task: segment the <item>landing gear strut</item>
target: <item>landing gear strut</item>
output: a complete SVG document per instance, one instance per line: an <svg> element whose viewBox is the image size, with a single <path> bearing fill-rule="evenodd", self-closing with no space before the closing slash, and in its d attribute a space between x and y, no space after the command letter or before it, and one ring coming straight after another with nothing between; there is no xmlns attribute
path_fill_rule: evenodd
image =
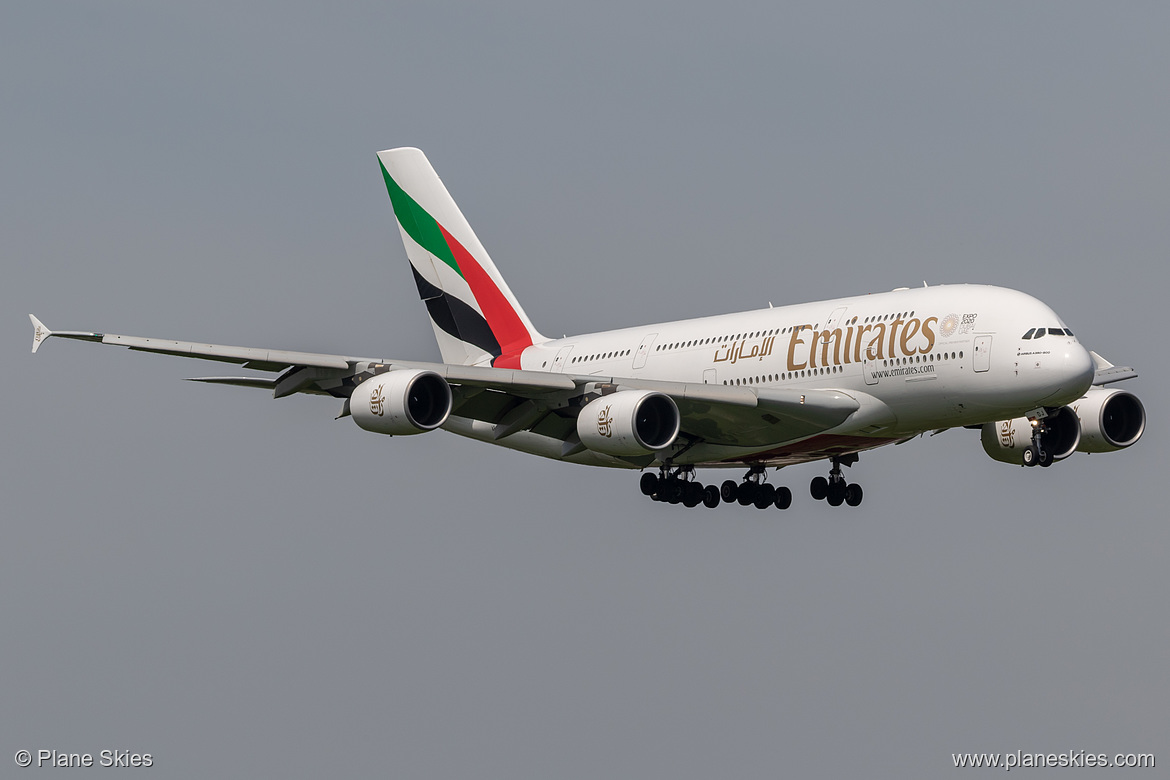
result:
<svg viewBox="0 0 1170 780"><path fill-rule="evenodd" d="M810 494L816 500L826 500L829 505L837 507L844 503L852 507L858 506L862 502L863 496L863 490L860 485L853 483L847 483L841 471L841 465L850 466L858 460L858 456L854 454L840 456L834 456L831 460L832 465L828 479L819 475L810 482Z"/></svg>

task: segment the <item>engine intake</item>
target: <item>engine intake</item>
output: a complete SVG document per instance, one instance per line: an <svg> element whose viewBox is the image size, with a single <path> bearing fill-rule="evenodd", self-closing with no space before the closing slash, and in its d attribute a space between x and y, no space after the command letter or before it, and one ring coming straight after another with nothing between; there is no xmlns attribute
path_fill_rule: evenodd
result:
<svg viewBox="0 0 1170 780"><path fill-rule="evenodd" d="M1083 397L1072 405L1080 421L1082 435L1078 450L1091 453L1116 451L1130 446L1138 441L1144 432L1145 418L1144 407L1137 397L1125 391L1093 387Z"/></svg>
<svg viewBox="0 0 1170 780"><path fill-rule="evenodd" d="M390 435L411 435L430 431L443 424L450 413L453 401L451 389L443 377L431 370L392 370L373 376L356 387L349 400L350 413L358 426L368 431Z"/></svg>
<svg viewBox="0 0 1170 780"><path fill-rule="evenodd" d="M597 398L582 409L577 419L577 431L582 443L592 451L615 456L645 455L670 446L678 436L681 420L676 404L669 396L655 391L624 390Z"/></svg>

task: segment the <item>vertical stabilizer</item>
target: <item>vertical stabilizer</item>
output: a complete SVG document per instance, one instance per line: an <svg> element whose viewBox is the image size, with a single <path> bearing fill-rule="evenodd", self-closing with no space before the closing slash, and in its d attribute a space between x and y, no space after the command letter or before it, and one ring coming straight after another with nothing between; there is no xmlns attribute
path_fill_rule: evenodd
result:
<svg viewBox="0 0 1170 780"><path fill-rule="evenodd" d="M495 366L519 368L522 350L534 343L546 340L533 326L424 154L416 148L401 148L378 152L379 161L418 290L431 318L443 359L447 363L468 365L489 363Z"/></svg>

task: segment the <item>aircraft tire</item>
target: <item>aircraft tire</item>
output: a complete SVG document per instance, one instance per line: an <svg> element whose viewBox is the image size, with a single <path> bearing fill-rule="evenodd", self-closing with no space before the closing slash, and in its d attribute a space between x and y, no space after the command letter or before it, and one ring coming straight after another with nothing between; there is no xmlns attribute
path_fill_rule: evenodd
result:
<svg viewBox="0 0 1170 780"><path fill-rule="evenodd" d="M845 490L845 501L849 507L855 507L860 505L863 499L863 491L861 486L855 483L850 483Z"/></svg>
<svg viewBox="0 0 1170 780"><path fill-rule="evenodd" d="M1050 467L1054 461L1053 453L1045 449L1040 449L1038 462L1041 467Z"/></svg>
<svg viewBox="0 0 1170 780"><path fill-rule="evenodd" d="M828 490L827 501L830 505L835 507L839 506L844 502L846 490L844 482L835 482L830 484Z"/></svg>
<svg viewBox="0 0 1170 780"><path fill-rule="evenodd" d="M738 495L738 484L732 480L725 480L720 487L720 493L722 500L726 503L734 503Z"/></svg>
<svg viewBox="0 0 1170 780"><path fill-rule="evenodd" d="M791 506L792 498L791 490L787 487L782 486L776 489L774 501L774 506L779 510L786 510Z"/></svg>
<svg viewBox="0 0 1170 780"><path fill-rule="evenodd" d="M640 489L644 496L652 496L658 490L659 484L659 480L658 476L650 472L642 474L640 481Z"/></svg>
<svg viewBox="0 0 1170 780"><path fill-rule="evenodd" d="M757 493L754 502L756 508L761 510L769 508L773 503L775 499L775 487L766 483L757 487Z"/></svg>
<svg viewBox="0 0 1170 780"><path fill-rule="evenodd" d="M755 496L755 487L754 483L748 482L742 482L737 488L737 502L742 506L747 506L753 503Z"/></svg>
<svg viewBox="0 0 1170 780"><path fill-rule="evenodd" d="M1027 447L1022 454L1022 461L1024 466L1031 467L1035 465L1038 459L1038 453L1035 447Z"/></svg>
<svg viewBox="0 0 1170 780"><path fill-rule="evenodd" d="M829 485L827 479L821 475L813 478L810 484L810 494L816 500L823 500L829 495Z"/></svg>
<svg viewBox="0 0 1170 780"><path fill-rule="evenodd" d="M721 502L721 493L719 488L714 485L708 485L703 490L703 503L705 507L712 509L718 507Z"/></svg>

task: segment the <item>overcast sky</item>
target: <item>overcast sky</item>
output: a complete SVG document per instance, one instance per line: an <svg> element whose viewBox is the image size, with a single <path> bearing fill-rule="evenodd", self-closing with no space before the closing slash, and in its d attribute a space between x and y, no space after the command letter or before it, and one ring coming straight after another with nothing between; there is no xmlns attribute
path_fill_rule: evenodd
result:
<svg viewBox="0 0 1170 780"><path fill-rule="evenodd" d="M950 771L954 751L1147 752L1170 765L1167 561L1164 318L1170 245L1169 10L1164 3L457 3L397 4L25 2L0 9L0 241L4 402L0 407L4 544L0 548L0 767L20 749L152 753L152 776L487 778L937 777ZM637 492L637 475L557 464L444 434L391 439L359 431L335 400L181 382L225 367L62 340L30 356L30 311L51 327L377 357L439 359L430 326L413 285L374 152L403 144L424 149L538 328L550 336L934 283L983 282L1023 289L1050 304L1089 348L1142 374L1125 385L1146 403L1147 436L1124 453L1074 457L1048 470L1013 468L986 457L975 432L960 430L865 454L847 475L866 489L863 507L834 509L807 496L822 463L782 471L796 498L789 512L688 509L649 502Z"/></svg>

